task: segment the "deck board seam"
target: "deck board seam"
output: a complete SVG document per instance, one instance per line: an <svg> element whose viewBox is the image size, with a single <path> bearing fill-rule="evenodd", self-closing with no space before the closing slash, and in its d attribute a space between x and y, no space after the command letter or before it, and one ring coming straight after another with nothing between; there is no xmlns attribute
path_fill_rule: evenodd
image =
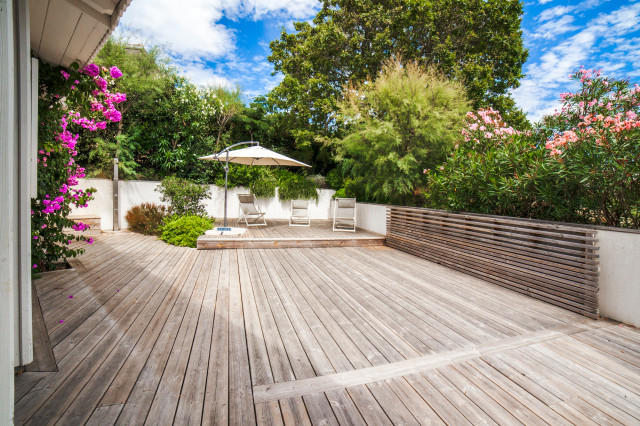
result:
<svg viewBox="0 0 640 426"><path fill-rule="evenodd" d="M330 375L273 384L254 386L254 402L258 403L319 392L375 382L435 368L508 350L515 349L598 328L609 327L613 323L606 321L570 324L487 343L437 354L420 357L403 361Z"/></svg>

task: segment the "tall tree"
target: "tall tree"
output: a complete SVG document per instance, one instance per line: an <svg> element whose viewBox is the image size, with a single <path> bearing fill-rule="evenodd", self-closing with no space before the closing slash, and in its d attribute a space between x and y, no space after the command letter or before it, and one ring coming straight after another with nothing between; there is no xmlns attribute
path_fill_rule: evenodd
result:
<svg viewBox="0 0 640 426"><path fill-rule="evenodd" d="M509 94L509 90L518 87L527 53L523 46L521 25L522 5L520 0L376 0L370 1L350 0L324 0L322 8L312 23L302 22L295 23L295 33L282 32L280 39L271 43L272 54L268 58L285 78L270 94L270 98L278 107L295 113L300 127L326 135L335 133L335 106L347 81L362 82L378 74L385 59L395 54L407 61L415 61L422 67L434 66L448 77L461 81L475 107L490 106L509 113L515 118L524 121L524 116L514 109L514 103Z"/></svg>
<svg viewBox="0 0 640 426"><path fill-rule="evenodd" d="M342 156L345 173L352 179L351 188L359 198L377 202L401 204L415 204L419 202L420 188L426 181L423 177L423 170L438 165L459 139L464 116L470 106L461 84L450 80L431 69L425 71L415 61L404 66L399 60L386 60L380 74L372 83L348 87L343 100L339 103L340 117L351 131L338 144L338 153Z"/></svg>

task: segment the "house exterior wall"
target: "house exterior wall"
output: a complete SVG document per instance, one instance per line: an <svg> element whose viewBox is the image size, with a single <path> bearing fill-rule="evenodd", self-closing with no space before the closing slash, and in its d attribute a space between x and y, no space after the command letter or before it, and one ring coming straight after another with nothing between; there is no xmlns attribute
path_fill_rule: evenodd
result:
<svg viewBox="0 0 640 426"><path fill-rule="evenodd" d="M29 33L28 1L0 0L0 197L0 324L0 412L0 424L11 424L13 420L14 390L14 367L32 362L31 288L30 217L29 213L32 173L32 82Z"/></svg>

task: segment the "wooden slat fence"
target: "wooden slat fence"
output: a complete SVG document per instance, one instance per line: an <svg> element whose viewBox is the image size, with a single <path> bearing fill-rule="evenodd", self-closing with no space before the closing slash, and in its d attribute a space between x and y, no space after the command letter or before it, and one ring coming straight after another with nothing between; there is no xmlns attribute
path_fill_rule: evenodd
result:
<svg viewBox="0 0 640 426"><path fill-rule="evenodd" d="M387 245L448 267L581 314L591 318L598 318L598 260L596 230L561 224L523 219L475 214L461 214L429 209L389 206L387 213Z"/></svg>

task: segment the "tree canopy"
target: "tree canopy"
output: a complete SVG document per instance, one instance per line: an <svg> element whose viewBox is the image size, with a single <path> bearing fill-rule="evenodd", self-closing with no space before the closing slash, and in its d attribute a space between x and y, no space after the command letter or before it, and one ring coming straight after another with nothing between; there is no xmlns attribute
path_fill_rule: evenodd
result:
<svg viewBox="0 0 640 426"><path fill-rule="evenodd" d="M448 79L432 69L424 70L415 62L404 65L398 60L386 60L379 75L372 83L351 86L346 90L344 99L339 103L340 118L352 130L338 144L345 172L352 180L351 188L361 199L399 204L415 204L420 202L419 188L423 182L422 169L434 167L442 162L460 136L460 128L470 105L460 83Z"/></svg>
<svg viewBox="0 0 640 426"><path fill-rule="evenodd" d="M518 0L388 0L382 1L324 0L320 11L311 23L297 21L294 34L283 30L280 39L271 43L272 54L268 58L285 77L269 96L277 106L294 114L301 128L311 127L311 131L326 135L335 133L335 110L344 86L349 81L361 83L378 74L386 58L396 55L425 67L433 66L448 77L462 82L475 107L491 106L511 115L512 121L527 121L509 96L509 90L518 87L527 53L524 47L520 27L523 4Z"/></svg>

